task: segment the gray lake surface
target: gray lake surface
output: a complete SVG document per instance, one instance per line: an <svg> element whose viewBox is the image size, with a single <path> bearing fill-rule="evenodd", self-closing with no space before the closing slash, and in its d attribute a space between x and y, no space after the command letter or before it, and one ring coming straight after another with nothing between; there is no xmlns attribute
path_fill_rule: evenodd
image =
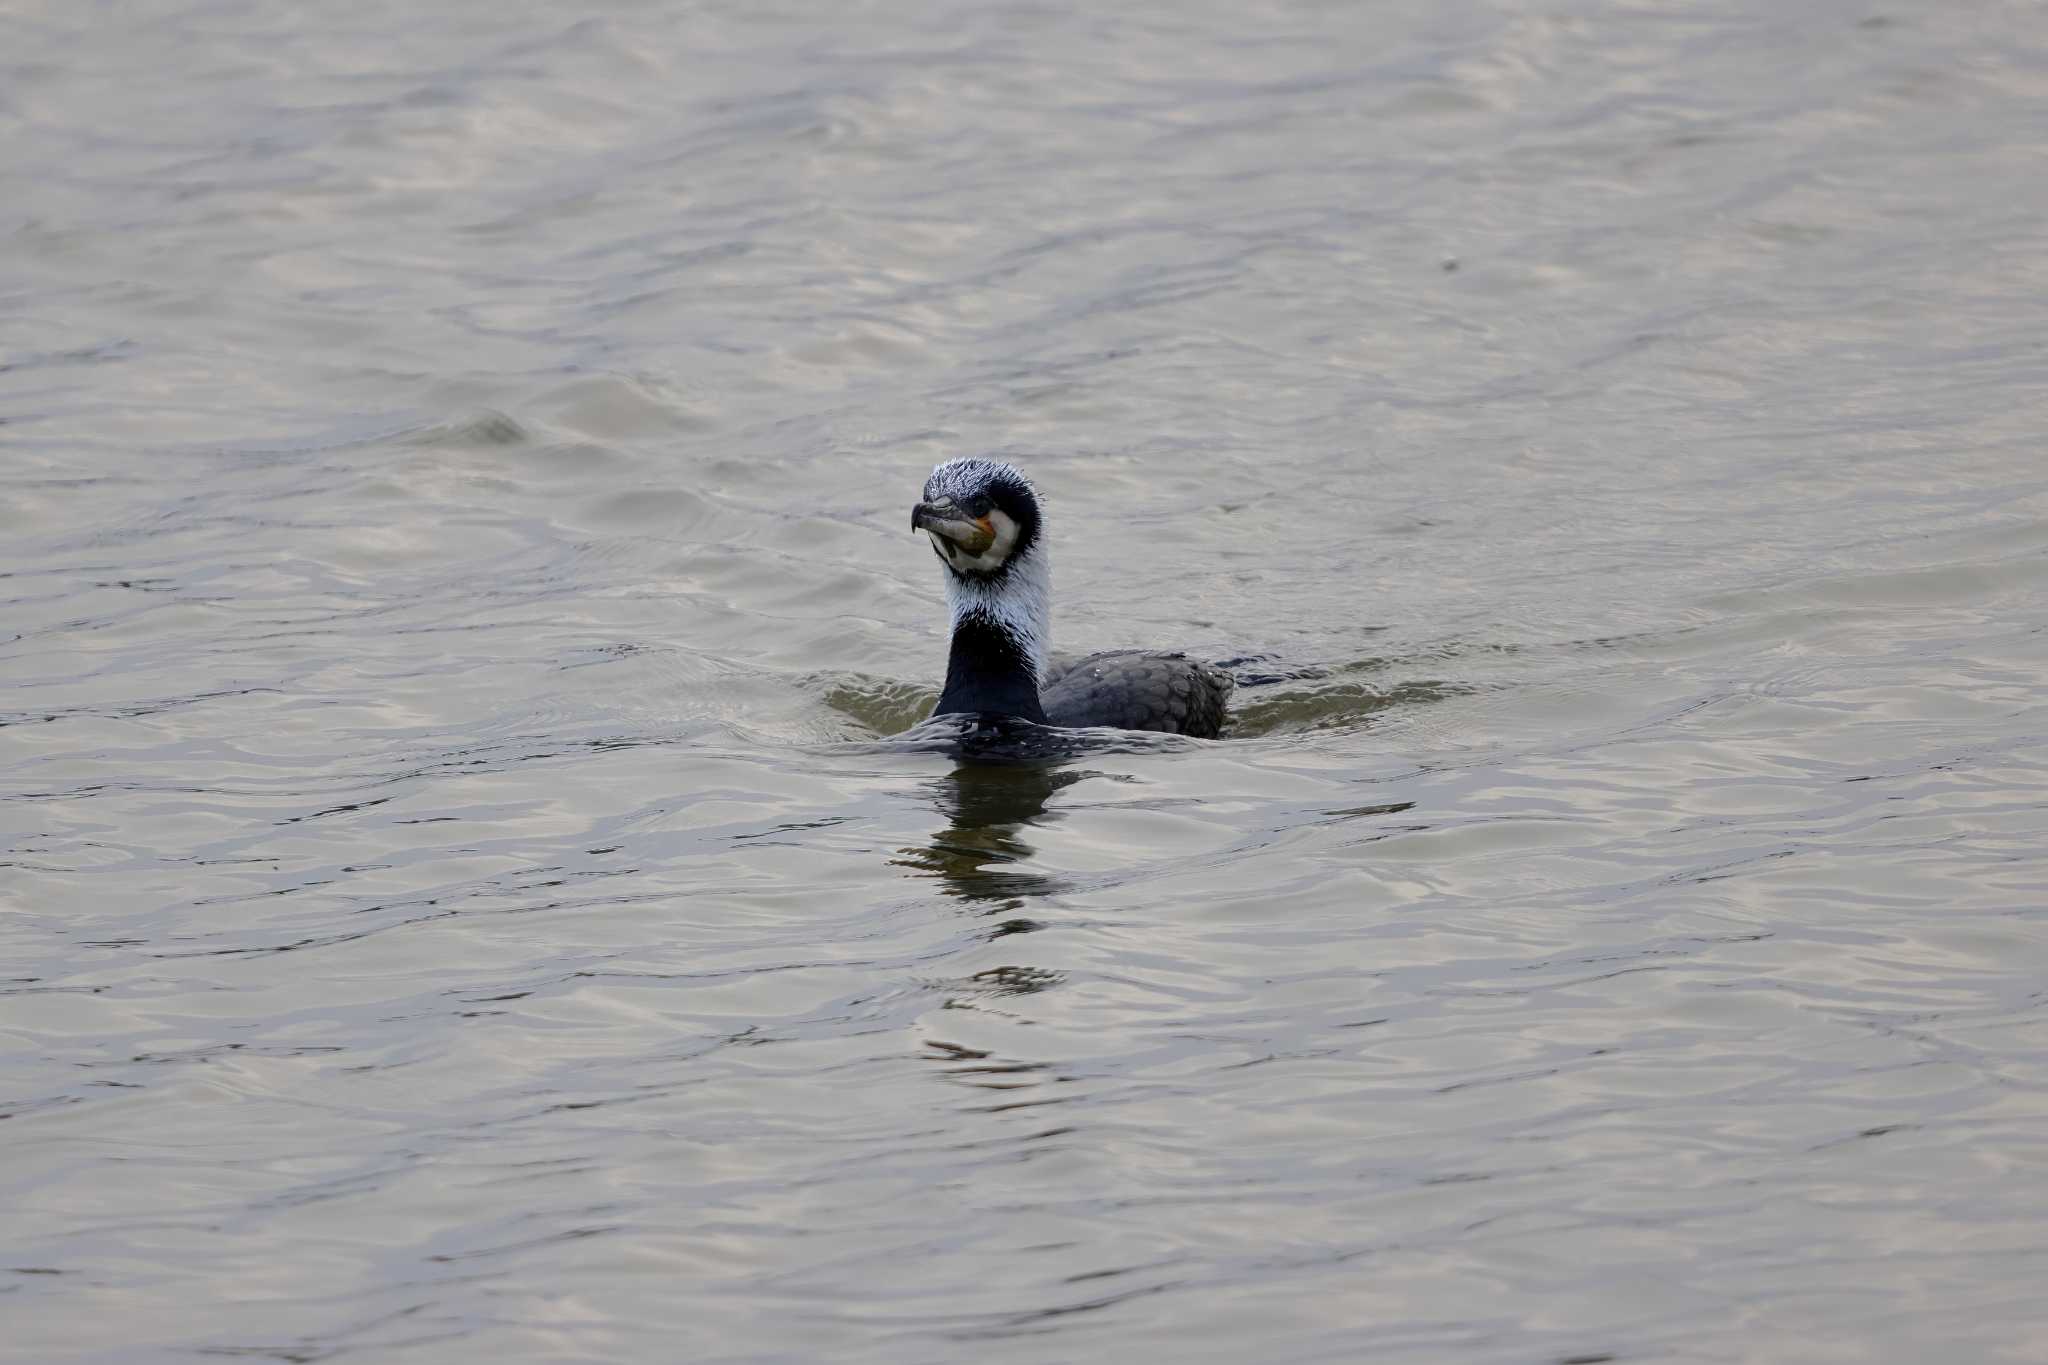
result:
<svg viewBox="0 0 2048 1365"><path fill-rule="evenodd" d="M2048 1349L2048 22L2038 4L1512 2L676 4L26 0L0 9L0 1354L10 1361L1375 1362L2040 1362ZM900 735L934 699L946 648L939 569L907 517L929 467L967 452L1016 460L1047 500L1060 649L1161 645L1236 661L1235 729L1219 742L1106 743L1037 766L970 766Z"/></svg>

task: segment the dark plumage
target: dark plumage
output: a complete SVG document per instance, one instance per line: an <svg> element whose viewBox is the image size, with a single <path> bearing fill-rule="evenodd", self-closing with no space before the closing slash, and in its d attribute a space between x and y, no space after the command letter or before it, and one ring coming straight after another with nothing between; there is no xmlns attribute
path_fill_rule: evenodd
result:
<svg viewBox="0 0 2048 1365"><path fill-rule="evenodd" d="M1230 676L1181 654L1119 649L1086 656L1061 671L1054 671L1039 692L1048 723L1060 726L1101 726L1173 733L1209 738L1219 735L1232 682Z"/></svg>
<svg viewBox="0 0 2048 1365"><path fill-rule="evenodd" d="M1046 653L1050 611L1050 575L1036 491L1017 470L997 461L970 458L951 461L935 468L911 517L913 528L926 531L944 568L952 625L946 684L934 714L963 713L1014 718L1061 727L1111 727L1213 738L1220 733L1232 680L1226 673L1178 653L1115 650L1048 667Z"/></svg>

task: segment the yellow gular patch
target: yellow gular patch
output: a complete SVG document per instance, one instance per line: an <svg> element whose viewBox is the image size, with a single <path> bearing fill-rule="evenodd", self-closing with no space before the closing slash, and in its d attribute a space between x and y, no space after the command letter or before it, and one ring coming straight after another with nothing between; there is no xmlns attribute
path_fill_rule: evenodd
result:
<svg viewBox="0 0 2048 1365"><path fill-rule="evenodd" d="M997 507L984 517L976 519L976 524L992 534L993 539L986 549L976 556L958 552L948 558L963 571L979 573L992 573L1005 563L1014 547L1019 533L1018 524L1006 513Z"/></svg>

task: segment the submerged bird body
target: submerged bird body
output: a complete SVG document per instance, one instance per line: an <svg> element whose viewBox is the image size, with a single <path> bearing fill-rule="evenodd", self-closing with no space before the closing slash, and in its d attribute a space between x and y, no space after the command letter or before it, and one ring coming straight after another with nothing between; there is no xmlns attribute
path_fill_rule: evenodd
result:
<svg viewBox="0 0 2048 1365"><path fill-rule="evenodd" d="M942 564L952 619L946 685L933 714L967 713L1008 717L1059 727L1111 727L1213 737L1221 731L1231 678L1180 653L1116 650L1094 654L1061 666L1049 663L1050 574L1036 494L1028 480L1006 463L967 457L939 465L933 472L912 517L913 529L926 531Z"/></svg>

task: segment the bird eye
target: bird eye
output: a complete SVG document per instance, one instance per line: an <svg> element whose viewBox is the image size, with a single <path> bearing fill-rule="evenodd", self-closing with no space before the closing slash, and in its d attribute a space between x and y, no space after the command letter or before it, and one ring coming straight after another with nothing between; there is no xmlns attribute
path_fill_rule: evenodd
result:
<svg viewBox="0 0 2048 1365"><path fill-rule="evenodd" d="M989 512L991 505L991 499L986 494L977 494L968 499L965 505L965 509L970 516L977 518L984 516Z"/></svg>

